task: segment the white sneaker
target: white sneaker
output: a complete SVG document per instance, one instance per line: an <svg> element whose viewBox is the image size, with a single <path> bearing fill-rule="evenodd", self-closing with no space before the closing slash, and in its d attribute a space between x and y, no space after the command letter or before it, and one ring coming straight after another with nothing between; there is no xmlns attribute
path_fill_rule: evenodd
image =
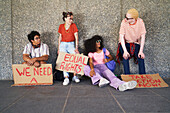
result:
<svg viewBox="0 0 170 113"><path fill-rule="evenodd" d="M74 82L79 83L80 82L80 78L79 80L77 76L74 76L72 79L72 81L76 81Z"/></svg>
<svg viewBox="0 0 170 113"><path fill-rule="evenodd" d="M64 85L68 85L69 83L69 78L65 78L63 84Z"/></svg>
<svg viewBox="0 0 170 113"><path fill-rule="evenodd" d="M137 83L136 81L128 81L130 82L126 82L121 85L117 88L119 88L119 91L124 91L128 89L134 89L136 87Z"/></svg>
<svg viewBox="0 0 170 113"><path fill-rule="evenodd" d="M110 83L107 79L103 78L101 78L99 82L99 87L103 87Z"/></svg>

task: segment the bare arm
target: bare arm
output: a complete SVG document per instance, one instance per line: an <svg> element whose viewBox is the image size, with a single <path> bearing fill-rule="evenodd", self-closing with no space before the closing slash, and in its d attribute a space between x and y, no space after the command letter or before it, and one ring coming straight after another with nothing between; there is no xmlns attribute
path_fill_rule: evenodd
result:
<svg viewBox="0 0 170 113"><path fill-rule="evenodd" d="M76 41L76 47L75 52L78 53L79 53L78 50L78 42L79 44L78 39L78 32L74 33L74 34Z"/></svg>
<svg viewBox="0 0 170 113"><path fill-rule="evenodd" d="M89 64L91 69L90 74L91 77L93 77L93 75L96 75L94 69L93 62L92 58L89 58Z"/></svg>
<svg viewBox="0 0 170 113"><path fill-rule="evenodd" d="M105 55L109 57L109 59L104 59L104 61L105 63L110 61L113 60L113 57L110 53L109 55Z"/></svg>
<svg viewBox="0 0 170 113"><path fill-rule="evenodd" d="M23 60L27 62L31 65L32 65L37 61L47 61L48 59L48 55L44 55L40 57L31 58L30 59L29 54L23 54Z"/></svg>
<svg viewBox="0 0 170 113"><path fill-rule="evenodd" d="M62 37L60 33L59 35L58 44L58 53L59 55L60 45Z"/></svg>
<svg viewBox="0 0 170 113"><path fill-rule="evenodd" d="M29 54L23 54L23 59L25 62L29 62L31 59L29 56Z"/></svg>
<svg viewBox="0 0 170 113"><path fill-rule="evenodd" d="M123 34L120 34L120 39L121 45L123 49L124 53L123 54L124 59L128 59L129 56L130 58L130 55L127 50L125 45L124 36Z"/></svg>
<svg viewBox="0 0 170 113"><path fill-rule="evenodd" d="M144 52L143 54L143 50L145 42L145 34L144 34L142 35L141 36L141 40L140 49L138 55L138 57L144 59L145 57Z"/></svg>
<svg viewBox="0 0 170 113"><path fill-rule="evenodd" d="M48 59L48 55L44 55L40 57L35 57L36 61L47 61Z"/></svg>

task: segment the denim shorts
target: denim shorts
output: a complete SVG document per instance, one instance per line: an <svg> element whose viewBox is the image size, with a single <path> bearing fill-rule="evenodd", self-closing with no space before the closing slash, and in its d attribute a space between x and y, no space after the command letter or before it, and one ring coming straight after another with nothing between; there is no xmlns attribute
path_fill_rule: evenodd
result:
<svg viewBox="0 0 170 113"><path fill-rule="evenodd" d="M63 52L74 54L75 54L75 49L74 42L61 42L60 45L60 51Z"/></svg>

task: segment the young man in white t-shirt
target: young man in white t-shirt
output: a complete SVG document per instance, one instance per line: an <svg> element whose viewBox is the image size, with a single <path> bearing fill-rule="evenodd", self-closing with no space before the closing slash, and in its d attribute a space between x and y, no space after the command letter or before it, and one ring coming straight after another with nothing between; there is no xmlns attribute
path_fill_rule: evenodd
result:
<svg viewBox="0 0 170 113"><path fill-rule="evenodd" d="M23 54L23 60L26 61L21 64L28 64L26 65L31 66L35 65L33 66L38 67L42 64L46 64L45 60L46 62L48 59L49 53L49 49L47 45L47 44L42 43L41 41L39 32L35 31L33 31L29 34L28 35L28 40L31 42L27 44L24 49Z"/></svg>

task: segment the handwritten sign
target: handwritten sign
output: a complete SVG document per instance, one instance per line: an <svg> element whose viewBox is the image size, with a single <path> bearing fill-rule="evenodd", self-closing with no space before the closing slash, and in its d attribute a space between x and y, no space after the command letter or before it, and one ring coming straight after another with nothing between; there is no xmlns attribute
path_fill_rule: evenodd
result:
<svg viewBox="0 0 170 113"><path fill-rule="evenodd" d="M11 86L19 86L36 85L52 85L53 83L52 66L51 64L43 64L38 68L37 68L33 66L28 66L25 64L13 64L12 67L13 73L14 85Z"/></svg>
<svg viewBox="0 0 170 113"><path fill-rule="evenodd" d="M61 52L60 52L56 62L56 69L59 70L68 72L75 73L83 75L84 74L83 70L85 65L87 64L88 58L88 57L81 54L72 54Z"/></svg>
<svg viewBox="0 0 170 113"><path fill-rule="evenodd" d="M122 77L123 81L127 81L125 82L133 80L137 82L138 83L136 87L137 88L146 88L161 87L168 87L168 83L167 85L161 77L160 77L158 73L156 74L151 74L137 75L121 75L121 79Z"/></svg>

